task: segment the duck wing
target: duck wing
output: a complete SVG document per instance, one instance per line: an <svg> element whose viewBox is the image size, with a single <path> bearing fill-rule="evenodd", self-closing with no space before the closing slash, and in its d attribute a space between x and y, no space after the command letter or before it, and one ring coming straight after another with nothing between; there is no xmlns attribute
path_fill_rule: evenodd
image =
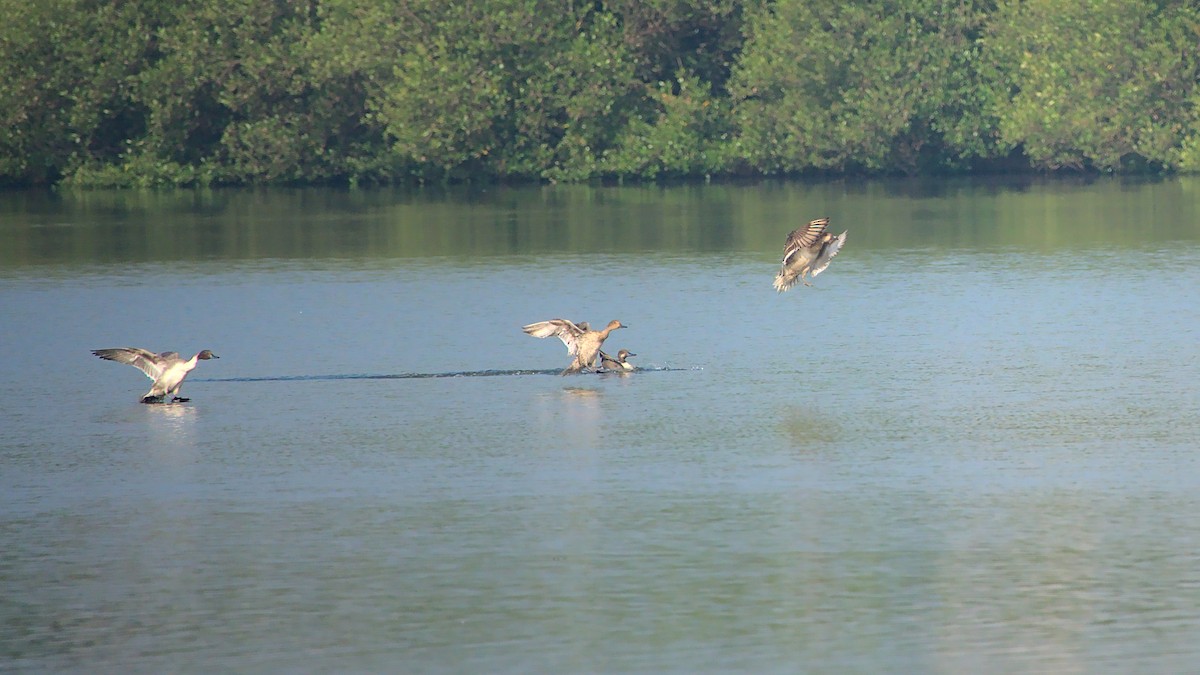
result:
<svg viewBox="0 0 1200 675"><path fill-rule="evenodd" d="M830 241L813 264L813 270L810 275L815 277L826 268L837 254L846 240L847 232L843 232L838 236Z"/></svg>
<svg viewBox="0 0 1200 675"><path fill-rule="evenodd" d="M151 379L157 381L165 370L162 358L173 355L178 358L177 353L171 352L156 354L144 349L133 347L125 348L101 349L91 351L97 357L115 362L127 364L139 369Z"/></svg>
<svg viewBox="0 0 1200 675"><path fill-rule="evenodd" d="M526 325L522 329L526 334L539 338L557 337L565 344L570 355L576 355L579 348L579 338L586 332L571 321L563 319L553 319L553 320L538 322Z"/></svg>
<svg viewBox="0 0 1200 675"><path fill-rule="evenodd" d="M785 250L783 260L784 265L788 264L789 260L799 251L810 247L817 242L829 223L829 218L821 218L809 222L808 224L789 233L785 243Z"/></svg>

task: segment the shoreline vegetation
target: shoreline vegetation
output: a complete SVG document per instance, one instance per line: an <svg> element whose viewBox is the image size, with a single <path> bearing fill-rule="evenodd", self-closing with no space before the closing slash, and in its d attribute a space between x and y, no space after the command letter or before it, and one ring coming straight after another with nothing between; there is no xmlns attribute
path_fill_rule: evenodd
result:
<svg viewBox="0 0 1200 675"><path fill-rule="evenodd" d="M225 0L114 2L102 0L0 0L0 186L185 187L256 185L393 185L470 182L568 182L835 175L964 175L1007 172L1200 173L1200 7L1182 0L867 0L632 0L600 1L484 0L448 3L443 0Z"/></svg>

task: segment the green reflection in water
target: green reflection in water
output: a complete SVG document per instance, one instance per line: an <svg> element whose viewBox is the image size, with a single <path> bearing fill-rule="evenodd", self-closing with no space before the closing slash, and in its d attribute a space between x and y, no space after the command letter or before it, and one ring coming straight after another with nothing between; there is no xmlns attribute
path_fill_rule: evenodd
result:
<svg viewBox="0 0 1200 675"><path fill-rule="evenodd" d="M0 204L0 267L256 259L377 259L451 257L468 261L497 256L546 254L748 252L775 257L788 230L816 216L831 215L835 228L852 231L848 250L954 248L1048 250L1087 247L1139 247L1200 238L1200 179L1183 177L1143 182L1112 178L1072 181L1025 178L1005 180L773 182L663 186L562 186L364 191L324 189L151 192L7 193Z"/></svg>

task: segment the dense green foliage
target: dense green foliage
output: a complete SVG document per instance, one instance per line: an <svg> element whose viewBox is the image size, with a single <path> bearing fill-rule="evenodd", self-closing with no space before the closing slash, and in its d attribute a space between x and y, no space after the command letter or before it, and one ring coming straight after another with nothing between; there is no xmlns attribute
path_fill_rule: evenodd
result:
<svg viewBox="0 0 1200 675"><path fill-rule="evenodd" d="M724 0L484 0L454 4L436 0L227 0L112 2L104 0L0 0L0 182L19 184L67 183L88 186L326 183L372 184L435 180L528 179L549 181L824 172L911 173L1004 169L1132 171L1200 171L1200 9L1185 0Z"/></svg>

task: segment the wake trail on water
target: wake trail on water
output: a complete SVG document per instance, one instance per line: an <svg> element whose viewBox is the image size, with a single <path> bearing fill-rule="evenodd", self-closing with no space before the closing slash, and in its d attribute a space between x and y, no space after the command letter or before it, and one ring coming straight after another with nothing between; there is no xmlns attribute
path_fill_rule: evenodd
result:
<svg viewBox="0 0 1200 675"><path fill-rule="evenodd" d="M510 376L537 375L559 375L562 370L513 369L515 370L491 370L459 371L436 373L361 374L343 374L264 376L220 378L190 378L191 382L286 382L309 381L372 380L391 380ZM703 370L699 367L685 368L661 367L640 367L631 373L610 372L600 373L580 373L584 377L597 375L613 375Z"/></svg>

